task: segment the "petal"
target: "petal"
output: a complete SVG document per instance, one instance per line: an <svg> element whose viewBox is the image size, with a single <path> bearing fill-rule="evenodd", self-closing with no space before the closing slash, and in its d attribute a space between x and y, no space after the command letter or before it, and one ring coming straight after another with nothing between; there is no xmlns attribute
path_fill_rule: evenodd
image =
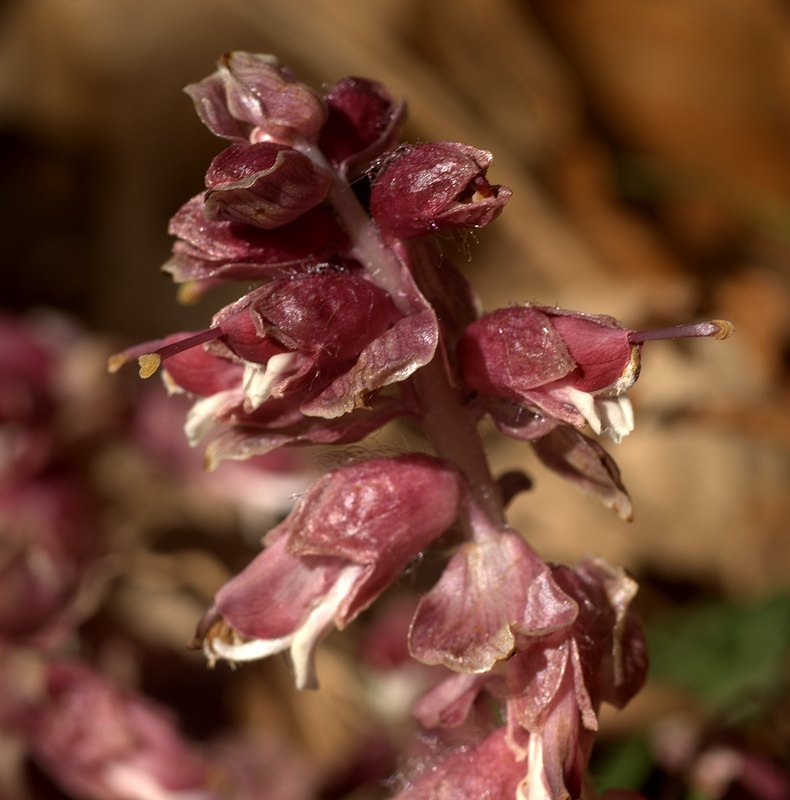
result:
<svg viewBox="0 0 790 800"><path fill-rule="evenodd" d="M624 394L617 397L602 397L595 400L596 409L600 417L602 432L610 437L615 443L619 443L634 430L634 417L632 403Z"/></svg>
<svg viewBox="0 0 790 800"><path fill-rule="evenodd" d="M250 145L234 144L224 150L212 161L206 174L205 213L210 219L232 221L251 224L266 229L272 229L292 222L325 199L331 182L331 175L316 165L306 156L295 150L268 142Z"/></svg>
<svg viewBox="0 0 790 800"><path fill-rule="evenodd" d="M596 495L606 507L613 509L622 519L632 520L633 506L621 480L619 469L614 461L599 444L569 426L561 425L532 442L534 450L543 463L563 477L575 483L585 490Z"/></svg>
<svg viewBox="0 0 790 800"><path fill-rule="evenodd" d="M563 314L565 315L551 315L553 325L562 337L579 370L574 385L582 391L593 392L601 390L617 382L629 365L635 348L628 340L629 331L621 327L611 327L600 322L596 319L590 319L583 315Z"/></svg>
<svg viewBox="0 0 790 800"><path fill-rule="evenodd" d="M468 327L459 345L458 352L459 363L465 380L471 388L493 397L521 401L527 400L527 392L563 378L575 368L575 363L562 339L552 325L548 316L541 311L530 307L516 307L497 310L485 315Z"/></svg>
<svg viewBox="0 0 790 800"><path fill-rule="evenodd" d="M319 480L278 528L275 534L289 536L289 552L294 555L333 556L371 568L341 609L343 624L353 618L396 578L411 559L452 525L457 515L460 499L460 477L453 468L432 457L420 455L411 455L397 458L375 459L335 470Z"/></svg>
<svg viewBox="0 0 790 800"><path fill-rule="evenodd" d="M518 534L508 529L486 539L462 545L449 562L436 586L422 599L415 614L410 633L410 650L414 658L429 664L441 663L454 671L479 673L490 670L497 661L507 659L516 648L517 636L534 638L571 625L577 612L576 605L554 582L547 567Z"/></svg>
<svg viewBox="0 0 790 800"><path fill-rule="evenodd" d="M365 405L369 394L385 386L404 380L433 358L439 339L438 325L433 310L427 309L400 320L382 335L375 339L362 351L353 367L337 379L325 390L301 407L304 414L331 419L350 412Z"/></svg>
<svg viewBox="0 0 790 800"><path fill-rule="evenodd" d="M260 640L274 640L293 635L304 622L311 611L324 599L339 578L345 564L340 559L314 558L298 558L288 552L287 539L282 537L270 544L241 572L223 586L215 596L216 611L231 629L247 639Z"/></svg>
<svg viewBox="0 0 790 800"><path fill-rule="evenodd" d="M389 294L361 276L342 272L326 271L321 273L295 279L275 281L251 293L250 307L257 318L260 331L271 335L290 349L324 353L324 366L327 360L344 362L356 357L373 340L382 335L396 318L396 311Z"/></svg>
<svg viewBox="0 0 790 800"><path fill-rule="evenodd" d="M334 444L354 442L361 440L394 418L403 415L404 409L400 403L384 398L379 402L374 402L371 408L357 410L340 418L330 420L303 416L290 398L271 398L250 414L240 413L237 406L232 416L232 425L209 444L206 451L206 469L215 469L222 460L245 460L253 456L264 454L284 445ZM267 411L270 406L278 406L282 413L268 415L265 425L255 419L262 411Z"/></svg>

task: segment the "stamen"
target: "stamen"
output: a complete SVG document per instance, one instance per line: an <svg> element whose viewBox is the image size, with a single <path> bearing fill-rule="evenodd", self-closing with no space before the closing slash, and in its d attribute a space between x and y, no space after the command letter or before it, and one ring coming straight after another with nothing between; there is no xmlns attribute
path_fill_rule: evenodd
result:
<svg viewBox="0 0 790 800"><path fill-rule="evenodd" d="M633 331L628 334L628 341L634 344L652 340L659 340L704 337L709 337L721 340L726 339L734 333L734 325L726 320L712 320L706 322L673 326L643 331Z"/></svg>
<svg viewBox="0 0 790 800"><path fill-rule="evenodd" d="M203 343L217 338L222 335L222 330L220 326L215 326L198 333L159 348L156 352L160 357L163 360L183 351L191 348Z"/></svg>
<svg viewBox="0 0 790 800"><path fill-rule="evenodd" d="M162 361L185 350L220 337L223 333L221 326L215 326L198 333L190 335L171 343L156 347L162 340L150 341L115 354L109 357L107 363L108 371L112 373L116 372L131 359L137 358L139 366L139 373L141 378L148 378L157 371Z"/></svg>
<svg viewBox="0 0 790 800"><path fill-rule="evenodd" d="M150 353L138 356L139 374L140 378L145 379L151 377L158 369L161 363L161 356L157 353Z"/></svg>
<svg viewBox="0 0 790 800"><path fill-rule="evenodd" d="M153 352L143 354L138 356L139 374L140 378L145 379L155 374L163 360L186 350L217 338L223 333L219 326L215 326L188 337L161 347Z"/></svg>

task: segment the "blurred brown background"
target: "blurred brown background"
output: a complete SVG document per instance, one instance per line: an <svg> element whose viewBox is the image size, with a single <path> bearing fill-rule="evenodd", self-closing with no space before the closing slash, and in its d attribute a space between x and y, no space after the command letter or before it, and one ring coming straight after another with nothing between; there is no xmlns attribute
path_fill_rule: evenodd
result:
<svg viewBox="0 0 790 800"><path fill-rule="evenodd" d="M206 163L223 146L199 124L181 87L212 72L217 55L231 48L273 52L307 82L319 86L351 73L377 78L409 102L408 138L462 140L495 152L491 178L513 188L513 200L495 226L462 242L457 256L489 307L532 299L617 316L633 328L723 316L735 322L738 335L727 342L658 343L647 347L642 378L633 394L638 431L614 452L635 502L636 518L630 527L534 465L527 447L490 440L497 467L525 465L536 478L536 490L514 504L513 519L543 555L570 560L592 552L636 570L714 585L728 594L748 596L787 585L789 572L790 330L790 9L778 0L666 0L658 4L622 0L343 0L16 0L0 11L0 149L1 303L10 310L52 305L77 315L87 326L126 343L205 323L215 304L211 299L194 309L176 306L173 288L157 269L168 255L167 219L200 186Z"/></svg>

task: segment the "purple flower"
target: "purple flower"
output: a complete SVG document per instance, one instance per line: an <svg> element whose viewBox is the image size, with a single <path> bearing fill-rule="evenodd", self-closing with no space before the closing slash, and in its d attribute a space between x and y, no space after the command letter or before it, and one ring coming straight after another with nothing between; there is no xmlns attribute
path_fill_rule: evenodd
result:
<svg viewBox="0 0 790 800"><path fill-rule="evenodd" d="M232 51L221 58L216 72L199 83L187 86L185 90L193 100L200 119L214 134L228 139L255 142L268 140L289 143L298 138L315 139L326 119L326 106L322 99L310 88L296 81L288 70L272 56Z"/></svg>
<svg viewBox="0 0 790 800"><path fill-rule="evenodd" d="M402 120L405 113L405 104L394 100L386 89L379 83L362 78L348 77L337 82L325 96L328 108L328 119L321 131L318 143L323 153L345 178L352 179L363 173L374 160L397 144Z"/></svg>
<svg viewBox="0 0 790 800"><path fill-rule="evenodd" d="M54 781L75 796L99 800L127 800L131 798L155 798L163 800L217 800L217 794L211 789L207 765L201 753L182 739L166 712L141 697L120 689L87 667L75 663L57 662L47 668L45 694L40 704L28 714L22 726L34 759Z"/></svg>
<svg viewBox="0 0 790 800"><path fill-rule="evenodd" d="M378 459L336 469L317 481L286 519L266 536L266 547L245 570L220 589L200 624L196 641L210 660L241 661L260 658L282 651L290 651L298 688L314 685L313 650L332 625L342 629L396 579L410 560L451 526L458 513L461 489L460 477L453 468L431 457L412 455L389 459Z"/></svg>
<svg viewBox="0 0 790 800"><path fill-rule="evenodd" d="M511 190L501 186L493 186L486 180L486 171L493 158L490 153L464 144L449 142L438 142L404 147L395 152L375 179L372 190L370 203L371 213L383 232L390 236L407 239L448 229L481 227L488 224L498 216L511 194Z"/></svg>
<svg viewBox="0 0 790 800"><path fill-rule="evenodd" d="M437 685L415 705L415 715L428 727L457 727L466 720L478 694L483 688L505 705L507 745L515 759L523 764L524 776L519 796L544 800L581 796L583 776L598 723L597 716L600 703L607 702L621 708L642 687L646 672L645 644L639 624L628 607L636 591L636 583L622 572L600 561L587 561L575 570L560 566L552 568L552 580L579 611L567 626L534 639L523 638L515 655L495 670L480 675L458 674Z"/></svg>
<svg viewBox="0 0 790 800"><path fill-rule="evenodd" d="M732 331L731 323L720 321L649 331L631 331L612 318L536 305L497 309L483 316L468 327L458 347L459 364L466 383L482 395L527 408L528 413L519 438L536 438L545 434L552 424L564 423L581 429L588 423L595 433L606 433L617 443L634 428L633 409L626 393L639 376L641 346L644 341L662 338L704 337L726 338Z"/></svg>

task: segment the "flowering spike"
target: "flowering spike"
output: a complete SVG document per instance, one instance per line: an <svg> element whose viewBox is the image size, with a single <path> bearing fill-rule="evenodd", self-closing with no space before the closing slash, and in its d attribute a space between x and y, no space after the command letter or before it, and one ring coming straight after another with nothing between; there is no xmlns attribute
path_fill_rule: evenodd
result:
<svg viewBox="0 0 790 800"><path fill-rule="evenodd" d="M617 466L599 443L581 433L587 427L618 442L635 428L628 391L638 378L643 344L650 340L689 337L728 338L734 327L724 320L645 331L630 330L614 318L530 303L483 313L474 292L445 256L436 233L487 226L503 209L512 192L486 179L493 154L468 144L436 142L397 146L405 106L372 80L343 78L320 97L269 56L229 53L212 76L187 88L205 125L230 143L207 168L204 193L189 200L172 218L169 232L178 238L165 268L188 297L232 280L254 285L214 315L210 328L132 347L110 358L111 371L135 357L145 378L162 365L167 390L194 396L184 428L191 445L208 436L205 461L210 469L225 459L241 461L283 446L355 443L398 417L414 423L437 455L410 454L348 463L322 476L265 539L265 547L245 569L219 590L194 639L210 660L243 661L288 651L299 689L314 686L313 651L330 628L344 629L440 538L448 559L436 584L420 598L398 648L422 662L455 671L414 706L415 717L427 728L464 728L468 741L453 753L438 753L427 770L410 775L399 797L580 798L601 702L622 707L644 680L646 665L640 627L628 608L637 584L622 571L594 561L577 567L549 566L505 520L504 505L530 482L520 470L494 480L476 426L487 413L503 435L530 443L544 465L593 494L627 520L633 511ZM499 707L489 713L477 697L485 690Z"/></svg>
<svg viewBox="0 0 790 800"><path fill-rule="evenodd" d="M707 337L722 340L729 338L736 331L734 326L730 321L717 319L700 323L680 325L642 331L631 331L628 335L628 340L634 344L638 344L646 341L659 340L688 338Z"/></svg>

